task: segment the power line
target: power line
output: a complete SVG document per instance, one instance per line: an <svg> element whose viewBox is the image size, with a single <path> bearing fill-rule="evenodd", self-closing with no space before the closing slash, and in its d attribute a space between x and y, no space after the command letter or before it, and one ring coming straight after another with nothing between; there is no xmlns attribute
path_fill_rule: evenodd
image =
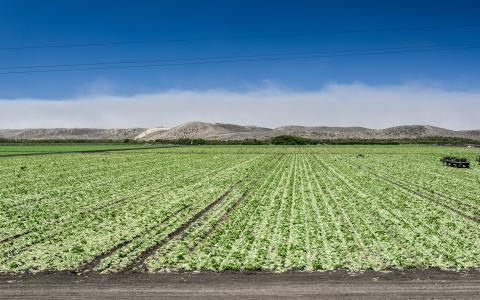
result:
<svg viewBox="0 0 480 300"><path fill-rule="evenodd" d="M148 63L167 62L180 62L204 60L230 59L267 57L276 56L307 55L318 54L335 54L368 51L384 51L417 49L426 49L435 48L433 49L448 47L458 47L459 45L446 44L440 45L423 45L415 46L393 47L387 48L365 49L352 49L328 51L314 51L292 52L282 52L262 54L241 55L231 56L217 56L184 58L166 59L134 60L107 61L101 62L67 64L36 65L16 66L0 66L0 69L5 69L9 70L20 69L50 68L71 67L94 66L105 65L128 64Z"/></svg>
<svg viewBox="0 0 480 300"><path fill-rule="evenodd" d="M480 49L480 44L471 44L469 45L464 45L436 47L431 46L427 47L411 47L408 49L394 48L370 49L354 52L346 52L344 51L330 52L330 54L300 55L297 53L293 55L285 53L283 56L275 55L278 57L268 57L270 54L259 55L256 57L251 56L246 58L246 56L231 56L230 59L218 59L218 57L208 59L193 61L172 60L171 62L159 64L127 65L127 66L118 65L98 67L81 68L59 69L35 70L16 71L0 72L0 75L15 74L40 73L61 72L99 70L117 69L148 68L161 67L210 64L223 64L230 63L253 62L272 61L289 60L297 60L321 58L343 57L352 56L384 55L389 54L412 53L419 53L462 50L475 49Z"/></svg>
<svg viewBox="0 0 480 300"><path fill-rule="evenodd" d="M399 27L370 28L333 31L328 31L296 33L271 34L261 35L237 36L218 36L194 38L177 39L155 40L133 41L116 41L110 42L88 43L57 44L43 45L18 46L6 47L0 47L0 51L35 49L54 48L66 48L89 47L119 46L126 45L159 44L206 41L223 40L236 40L255 39L302 36L312 36L342 34L356 33L379 32L401 31L424 30L447 28L458 28L479 27L480 24L458 24L454 25L427 25L421 26Z"/></svg>

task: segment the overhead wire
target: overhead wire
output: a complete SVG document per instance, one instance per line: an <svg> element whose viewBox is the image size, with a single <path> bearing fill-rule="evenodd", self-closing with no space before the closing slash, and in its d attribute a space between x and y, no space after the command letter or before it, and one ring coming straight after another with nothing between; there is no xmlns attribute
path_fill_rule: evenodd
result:
<svg viewBox="0 0 480 300"><path fill-rule="evenodd" d="M129 45L162 44L206 41L227 40L263 39L270 38L312 36L344 34L356 33L379 32L404 31L455 28L465 28L480 27L480 23L474 23L470 24L448 24L396 27L370 28L330 31L308 32L300 32L284 33L255 35L233 36L218 36L176 39L153 40L133 41L122 41L102 42L82 43L60 44L34 45L20 46L4 46L0 47L0 51L8 51L32 49L65 48L94 47L116 46Z"/></svg>
<svg viewBox="0 0 480 300"><path fill-rule="evenodd" d="M116 61L109 61L85 63L65 64L35 65L13 66L0 66L0 70L5 69L11 70L16 69L52 68L67 67L74 67L91 66L104 65L127 64L147 63L166 62L189 61L223 59L231 59L259 57L281 56L296 55L303 55L339 53L343 53L367 51L401 50L418 49L424 49L444 47L458 47L458 45L447 44L439 45L431 45L406 46L400 47L379 48L373 49L354 49L322 51L281 52L260 54L239 55L231 56L216 56L181 58L173 58L171 59L163 58L144 60L139 60L127 59Z"/></svg>
<svg viewBox="0 0 480 300"><path fill-rule="evenodd" d="M52 65L48 68L55 66L89 66L91 67L79 68L47 69L11 71L0 72L0 75L15 74L37 73L60 72L118 69L147 68L193 65L216 64L251 62L276 61L285 60L296 60L355 56L378 55L406 53L418 53L429 52L452 51L474 49L480 48L480 44L465 44L463 45L450 45L436 46L432 45L426 46L417 46L373 49L353 50L293 52L258 54L253 55L223 56L198 58L168 59L151 60L147 62L164 62L162 63L147 63L144 61L139 61L103 62L86 64ZM21 66L17 68L28 68L34 66ZM120 65L129 63L134 65ZM4 69L10 67L1 67Z"/></svg>

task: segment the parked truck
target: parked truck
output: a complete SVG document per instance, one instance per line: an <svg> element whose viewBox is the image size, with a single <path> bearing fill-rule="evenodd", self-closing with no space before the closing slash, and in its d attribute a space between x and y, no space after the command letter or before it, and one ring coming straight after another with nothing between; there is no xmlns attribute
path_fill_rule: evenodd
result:
<svg viewBox="0 0 480 300"><path fill-rule="evenodd" d="M458 168L468 168L470 167L470 163L466 158L462 158L447 156L443 157L439 160L444 164L442 165Z"/></svg>

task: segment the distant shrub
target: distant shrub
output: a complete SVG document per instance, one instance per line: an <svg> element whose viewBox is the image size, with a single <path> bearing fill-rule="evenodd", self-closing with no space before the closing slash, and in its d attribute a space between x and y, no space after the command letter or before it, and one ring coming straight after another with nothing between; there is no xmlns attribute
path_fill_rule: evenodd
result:
<svg viewBox="0 0 480 300"><path fill-rule="evenodd" d="M270 143L276 145L303 145L312 144L315 142L312 140L297 136L285 135L281 135L283 136L279 136L273 137L270 141Z"/></svg>

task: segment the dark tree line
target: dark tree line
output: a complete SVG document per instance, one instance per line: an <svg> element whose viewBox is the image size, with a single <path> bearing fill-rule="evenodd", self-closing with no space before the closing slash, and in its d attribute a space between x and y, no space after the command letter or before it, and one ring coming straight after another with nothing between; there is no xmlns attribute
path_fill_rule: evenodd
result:
<svg viewBox="0 0 480 300"><path fill-rule="evenodd" d="M147 143L152 144L198 145L319 145L323 144L336 145L391 145L414 144L447 145L473 145L480 146L480 141L470 139L454 137L438 137L438 136L409 139L313 139L289 135L283 135L264 140L251 139L235 140L218 140L196 139L161 140L149 141L140 141L131 139L117 140L20 140L0 139L0 144L56 144L60 143L83 144L93 143L98 144L143 144Z"/></svg>

